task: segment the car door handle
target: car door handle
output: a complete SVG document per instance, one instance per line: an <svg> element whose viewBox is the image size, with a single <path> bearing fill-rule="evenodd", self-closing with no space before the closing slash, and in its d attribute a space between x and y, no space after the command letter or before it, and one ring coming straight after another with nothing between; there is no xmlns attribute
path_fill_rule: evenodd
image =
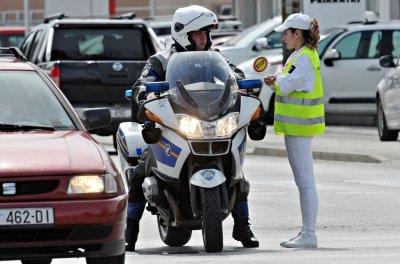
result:
<svg viewBox="0 0 400 264"><path fill-rule="evenodd" d="M381 69L381 67L376 66L372 65L366 68L368 69L366 70L371 71L380 71Z"/></svg>

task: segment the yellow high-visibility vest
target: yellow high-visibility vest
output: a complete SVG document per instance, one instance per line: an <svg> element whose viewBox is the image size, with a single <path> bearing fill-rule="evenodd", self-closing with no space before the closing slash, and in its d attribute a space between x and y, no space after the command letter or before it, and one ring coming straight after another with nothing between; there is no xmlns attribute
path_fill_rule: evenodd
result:
<svg viewBox="0 0 400 264"><path fill-rule="evenodd" d="M294 136L313 136L323 134L325 131L325 118L323 98L323 90L320 69L320 62L319 57L316 51L306 47L296 55L285 67L282 75L286 75L298 56L304 54L310 58L313 67L315 71L315 77L313 90L312 92L298 91L294 91L286 96L281 92L276 82L274 85L276 89L274 120L274 129L277 134L284 134Z"/></svg>

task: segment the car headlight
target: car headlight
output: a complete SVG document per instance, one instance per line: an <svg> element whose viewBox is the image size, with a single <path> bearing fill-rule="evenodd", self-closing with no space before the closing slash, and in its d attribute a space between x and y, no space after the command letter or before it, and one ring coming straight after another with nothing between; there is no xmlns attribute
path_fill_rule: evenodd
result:
<svg viewBox="0 0 400 264"><path fill-rule="evenodd" d="M176 114L177 119L179 124L179 128L180 132L184 134L188 138L213 138L228 137L236 132L239 118L239 112L234 112L229 114L218 120L211 122L202 121L195 118L191 116L183 114Z"/></svg>
<svg viewBox="0 0 400 264"><path fill-rule="evenodd" d="M67 194L80 194L101 193L113 193L117 192L117 187L115 179L112 175L106 174L108 175L79 175L71 177L69 184Z"/></svg>

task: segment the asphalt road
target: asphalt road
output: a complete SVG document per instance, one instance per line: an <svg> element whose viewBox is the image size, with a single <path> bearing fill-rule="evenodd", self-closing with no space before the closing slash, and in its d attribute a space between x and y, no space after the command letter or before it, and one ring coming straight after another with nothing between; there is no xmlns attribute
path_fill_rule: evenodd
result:
<svg viewBox="0 0 400 264"><path fill-rule="evenodd" d="M208 254L204 252L201 231L194 231L192 238L185 247L171 248L164 245L159 238L155 217L146 211L141 222L137 252L126 253L126 263L283 263L344 263L400 263L400 210L398 199L400 195L400 142L380 142L375 128L369 127L329 127L325 136L315 138L313 143L316 179L319 198L319 214L317 230L319 245L318 249L286 249L279 246L280 242L297 234L300 226L300 215L298 194L284 150L282 137L275 136L270 128L266 138L261 142L248 142L244 172L249 179L251 186L249 200L252 229L260 242L260 247L256 249L245 249L231 237L233 222L230 216L224 222L224 250L220 253ZM52 263L85 263L85 259L56 259ZM108 138L100 138L115 160L117 160ZM16 261L7 261L6 263L19 263Z"/></svg>

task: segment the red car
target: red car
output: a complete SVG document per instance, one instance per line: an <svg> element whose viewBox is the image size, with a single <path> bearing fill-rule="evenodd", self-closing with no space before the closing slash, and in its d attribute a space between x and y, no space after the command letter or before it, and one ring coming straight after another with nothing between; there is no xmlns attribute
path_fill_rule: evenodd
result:
<svg viewBox="0 0 400 264"><path fill-rule="evenodd" d="M16 26L10 27L1 26L0 29L0 47L10 47L14 46L16 47L20 47L24 39L25 35L25 28L20 26Z"/></svg>
<svg viewBox="0 0 400 264"><path fill-rule="evenodd" d="M19 48L0 48L0 260L20 259L22 263L51 263L52 258L86 257L87 263L104 263L123 264L125 257L125 244L124 233L126 222L127 195L121 175L105 149L90 135L89 130L109 125L112 119L108 108L84 110L82 122L65 97L47 75L32 63L27 62Z"/></svg>

